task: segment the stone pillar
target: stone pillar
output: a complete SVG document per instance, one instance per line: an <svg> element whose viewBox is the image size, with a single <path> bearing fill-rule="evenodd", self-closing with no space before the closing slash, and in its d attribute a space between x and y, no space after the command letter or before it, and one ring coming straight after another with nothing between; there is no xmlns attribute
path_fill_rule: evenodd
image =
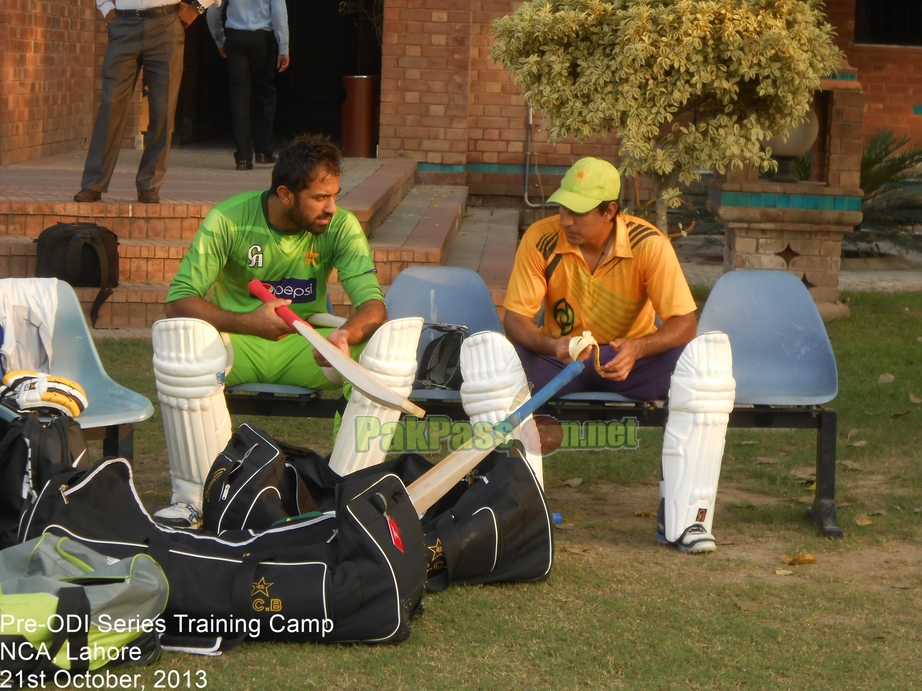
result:
<svg viewBox="0 0 922 691"><path fill-rule="evenodd" d="M724 270L749 269L773 269L790 271L799 277L811 293L823 318L827 320L848 314L847 307L838 301L838 284L842 237L861 221L860 165L863 146L864 95L853 68L842 64L835 75L822 81L813 103L821 126L812 151L812 180L793 183L782 183L759 179L755 170L728 171L726 178L714 181L709 193L708 207L725 226Z"/></svg>

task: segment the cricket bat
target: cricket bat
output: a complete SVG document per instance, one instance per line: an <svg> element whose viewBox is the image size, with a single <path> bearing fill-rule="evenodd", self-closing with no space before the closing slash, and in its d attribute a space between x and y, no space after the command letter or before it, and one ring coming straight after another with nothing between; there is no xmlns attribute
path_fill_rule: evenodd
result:
<svg viewBox="0 0 922 691"><path fill-rule="evenodd" d="M501 422L494 426L492 438L486 448L473 448L473 440L463 447L453 452L408 487L409 495L418 515L421 516L474 468L494 449L505 439L507 434L525 419L543 405L555 394L584 370L584 363L578 359L570 363L529 400L514 411Z"/></svg>
<svg viewBox="0 0 922 691"><path fill-rule="evenodd" d="M297 332L301 335L355 388L370 399L384 406L401 410L406 413L420 418L425 416L425 411L393 390L360 364L337 348L305 321L300 318L287 306L276 307L276 313ZM247 284L250 293L264 302L270 302L276 298L259 279L254 279Z"/></svg>

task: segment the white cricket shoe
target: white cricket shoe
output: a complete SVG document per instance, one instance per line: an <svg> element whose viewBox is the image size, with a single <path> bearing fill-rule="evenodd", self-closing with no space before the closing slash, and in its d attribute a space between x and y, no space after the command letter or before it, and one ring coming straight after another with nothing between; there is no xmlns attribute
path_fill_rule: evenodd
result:
<svg viewBox="0 0 922 691"><path fill-rule="evenodd" d="M162 525L173 528L186 529L199 529L202 525L202 515L195 507L189 504L174 504L156 512L153 516L154 521Z"/></svg>
<svg viewBox="0 0 922 691"><path fill-rule="evenodd" d="M687 553L703 553L716 551L717 547L715 538L705 529L703 525L697 523L687 527L675 542L669 542L663 533L657 531L656 538L658 543L675 547L681 551Z"/></svg>

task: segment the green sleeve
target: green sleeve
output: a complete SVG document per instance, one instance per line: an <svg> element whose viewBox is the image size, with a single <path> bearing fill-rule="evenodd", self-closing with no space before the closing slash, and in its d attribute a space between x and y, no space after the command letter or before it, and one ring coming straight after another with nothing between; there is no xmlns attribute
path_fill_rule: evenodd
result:
<svg viewBox="0 0 922 691"><path fill-rule="evenodd" d="M372 299L385 301L378 281L371 250L361 225L353 214L349 213L345 220L334 249L334 264L338 272L338 279L349 297L351 304L355 308Z"/></svg>
<svg viewBox="0 0 922 691"><path fill-rule="evenodd" d="M166 301L170 302L192 296L204 298L218 278L228 259L230 248L230 237L227 219L217 209L212 209L203 221L177 271L171 282Z"/></svg>

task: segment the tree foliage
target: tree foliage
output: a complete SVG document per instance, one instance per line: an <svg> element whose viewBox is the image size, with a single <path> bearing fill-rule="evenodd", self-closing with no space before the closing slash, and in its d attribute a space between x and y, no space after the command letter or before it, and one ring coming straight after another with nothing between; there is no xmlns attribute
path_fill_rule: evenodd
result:
<svg viewBox="0 0 922 691"><path fill-rule="evenodd" d="M688 183L699 179L698 171L741 167L746 162L766 171L776 165L759 143L803 121L821 77L833 72L842 55L832 42L833 30L825 20L821 0L533 0L493 24L497 40L491 56L511 70L529 105L545 114L552 142L572 136L580 140L613 132L619 137L623 174L644 173ZM672 207L677 204L678 189L670 189L662 196Z"/></svg>

